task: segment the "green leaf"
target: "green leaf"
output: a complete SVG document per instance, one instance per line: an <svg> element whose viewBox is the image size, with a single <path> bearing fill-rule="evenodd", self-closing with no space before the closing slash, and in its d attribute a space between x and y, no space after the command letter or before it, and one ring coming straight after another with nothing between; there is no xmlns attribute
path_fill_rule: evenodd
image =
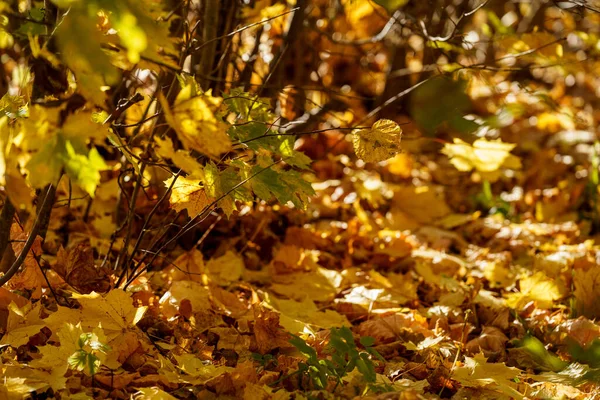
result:
<svg viewBox="0 0 600 400"><path fill-rule="evenodd" d="M375 344L375 340L373 337L365 336L360 338L360 343L365 347L370 347L374 345Z"/></svg>
<svg viewBox="0 0 600 400"><path fill-rule="evenodd" d="M367 353L361 353L359 358L356 361L356 366L358 370L363 376L366 381L372 383L376 382L376 372L374 366L372 362L369 358Z"/></svg>
<svg viewBox="0 0 600 400"><path fill-rule="evenodd" d="M590 345L585 348L581 347L577 342L571 340L568 347L570 355L577 361L588 364L592 367L600 367L600 339L595 339Z"/></svg>
<svg viewBox="0 0 600 400"><path fill-rule="evenodd" d="M224 102L228 107L229 111L237 114L244 119L248 121L252 121L267 122L273 120L273 115L270 110L270 100L267 98L260 98L254 95L248 93L239 88L235 88L224 98ZM264 130L269 125L262 124Z"/></svg>
<svg viewBox="0 0 600 400"><path fill-rule="evenodd" d="M75 146L75 143L65 139L59 134L53 138L38 151L34 155L27 164L26 168L29 172L28 177L29 181L34 188L40 188L50 183L56 184L62 171L78 185L93 197L96 188L100 181L100 171L107 168L102 158L96 149L94 148L86 152L85 146Z"/></svg>
<svg viewBox="0 0 600 400"><path fill-rule="evenodd" d="M316 350L308 345L303 339L295 335L290 335L293 336L289 339L289 343L298 349L303 355L309 359L316 360L317 356Z"/></svg>
<svg viewBox="0 0 600 400"><path fill-rule="evenodd" d="M66 152L62 154L66 174L77 184L93 197L96 188L100 182L100 171L108 168L96 148L92 148L87 155L81 153L77 153L71 142L65 140L65 148Z"/></svg>
<svg viewBox="0 0 600 400"><path fill-rule="evenodd" d="M569 364L547 350L542 342L535 337L528 335L521 341L520 346L530 354L538 363L555 372L562 370Z"/></svg>
<svg viewBox="0 0 600 400"><path fill-rule="evenodd" d="M471 107L471 102L466 92L467 84L464 80L455 80L444 77L432 79L420 86L413 93L410 102L410 110L411 114L417 123L426 134L431 135L435 134L438 129L444 125L446 125L455 130L462 133L469 133L477 129L479 125L472 121L464 119L464 115L467 114Z"/></svg>

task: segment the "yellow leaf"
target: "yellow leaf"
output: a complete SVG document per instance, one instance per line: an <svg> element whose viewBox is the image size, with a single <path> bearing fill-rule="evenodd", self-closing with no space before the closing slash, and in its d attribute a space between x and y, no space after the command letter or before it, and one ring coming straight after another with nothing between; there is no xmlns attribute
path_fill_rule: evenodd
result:
<svg viewBox="0 0 600 400"><path fill-rule="evenodd" d="M206 265L206 268L210 276L210 278L218 284L227 285L240 279L245 268L243 259L237 254L231 251L227 251L224 255L218 258L209 260Z"/></svg>
<svg viewBox="0 0 600 400"><path fill-rule="evenodd" d="M195 248L181 255L173 262L173 267L169 268L168 274L173 281L190 280L188 281L202 282L202 276L205 271L204 260L201 252Z"/></svg>
<svg viewBox="0 0 600 400"><path fill-rule="evenodd" d="M118 76L117 69L111 65L109 58L101 49L102 35L90 21L87 11L81 7L73 7L57 27L56 34L60 53L64 55L63 60L75 75L78 88L87 99L100 106L104 106L106 95L100 88L106 85L116 83ZM81 38L87 38L83 42Z"/></svg>
<svg viewBox="0 0 600 400"><path fill-rule="evenodd" d="M393 209L397 208L411 218L422 224L428 224L449 214L451 211L445 201L442 193L432 186L422 186L418 187L412 186L400 186L394 190L393 205Z"/></svg>
<svg viewBox="0 0 600 400"><path fill-rule="evenodd" d="M171 109L162 95L159 99L165 112L165 116L167 121L177 133L178 137L187 149L197 151L214 159L218 159L220 155L232 149L232 143L226 132L228 126L214 114L221 105L222 98L214 97L208 92L201 94L194 93L193 82L182 88Z"/></svg>
<svg viewBox="0 0 600 400"><path fill-rule="evenodd" d="M188 178L179 176L172 187L170 198L170 203L172 208L179 212L187 209L189 217L193 218L207 210L207 207L212 203L212 199L207 195L201 180ZM172 177L164 182L166 187L170 187L173 181L177 177Z"/></svg>
<svg viewBox="0 0 600 400"><path fill-rule="evenodd" d="M45 325L39 317L40 303L36 303L36 305L26 304L24 307L20 308L13 302L11 302L8 307L8 312L9 312L6 331L0 342L0 345L9 345L16 348L27 343L32 336L37 334Z"/></svg>
<svg viewBox="0 0 600 400"><path fill-rule="evenodd" d="M480 172L494 172L502 167L516 169L521 169L520 159L510 154L516 145L502 142L501 140L493 141L489 141L485 139L478 139L471 145L455 137L453 144L446 144L441 152L449 157L452 164L460 171L470 171L474 169Z"/></svg>
<svg viewBox="0 0 600 400"><path fill-rule="evenodd" d="M484 269L484 276L489 282L491 288L507 288L511 286L515 283L515 277L513 272L506 266L499 262L491 261L482 261L482 265Z"/></svg>
<svg viewBox="0 0 600 400"><path fill-rule="evenodd" d="M273 297L267 297L265 301L267 306L280 312L281 313L280 324L283 327L289 332L295 334L312 331L311 327L316 327L326 329L334 327L351 326L346 317L334 311L330 310L320 311L310 298L306 298L300 302L293 300L276 299Z"/></svg>
<svg viewBox="0 0 600 400"><path fill-rule="evenodd" d="M452 378L459 382L463 387L480 388L484 388L504 393L516 399L522 399L525 397L516 390L517 385L514 381L522 372L517 368L507 366L503 363L487 363L487 359L480 353L474 357L465 357L465 364L454 369Z"/></svg>
<svg viewBox="0 0 600 400"><path fill-rule="evenodd" d="M189 153L189 151L179 150L175 150L172 141L169 137L165 137L165 139L161 139L156 136L155 140L157 144L156 151L161 157L171 159L176 166L189 174L190 177L199 177L203 176L203 166L193 157Z"/></svg>
<svg viewBox="0 0 600 400"><path fill-rule="evenodd" d="M202 379L206 381L225 372L232 370L232 368L223 366L217 366L210 364L206 364L194 354L187 353L180 356L174 354L173 356L177 362L179 368L187 374L193 377Z"/></svg>
<svg viewBox="0 0 600 400"><path fill-rule="evenodd" d="M354 149L357 156L366 162L377 162L386 160L395 156L400 150L400 145L402 130L398 124L391 120L383 119L374 123L370 129L364 129L358 130L353 133L353 139Z"/></svg>
<svg viewBox="0 0 600 400"><path fill-rule="evenodd" d="M277 275L273 278L274 282L270 288L276 293L293 299L300 300L307 298L316 301L322 302L331 300L337 293L342 280L342 276L339 272L319 267L313 271L304 273L304 272L282 275Z"/></svg>
<svg viewBox="0 0 600 400"><path fill-rule="evenodd" d="M54 379L50 382L53 389L58 390L63 388L66 381L63 377L68 368L68 359L78 348L78 341L81 334L84 333L80 325L75 326L71 323L66 323L57 331L57 336L60 342L60 346L56 346L48 344L44 346L39 347L40 358L33 360L30 365L33 367L47 370L53 375Z"/></svg>
<svg viewBox="0 0 600 400"><path fill-rule="evenodd" d="M560 110L561 111L549 112L544 112L537 116L537 128L543 131L547 131L553 133L558 132L562 130L575 130L575 123L570 115L566 111Z"/></svg>
<svg viewBox="0 0 600 400"><path fill-rule="evenodd" d="M529 277L526 277L520 280L520 293L512 293L507 296L507 305L512 308L518 309L522 307L530 301L535 301L538 308L547 309L553 307L555 301L563 298L566 294L566 289L562 283L554 279L548 278L544 272L539 271Z"/></svg>
<svg viewBox="0 0 600 400"><path fill-rule="evenodd" d="M600 297L600 285L597 284L600 282L600 268L593 264L589 269L578 268L574 269L573 276L573 281L575 289L574 294L576 301L576 306L581 313L589 317L596 317L600 316L600 304L598 300Z"/></svg>
<svg viewBox="0 0 600 400"><path fill-rule="evenodd" d="M162 297L159 303L160 303L164 313L167 318L174 316L178 311L180 302L185 299L189 300L191 304L193 312L205 311L211 308L210 298L210 294L209 290L199 283L191 281L179 281L172 284L170 288Z"/></svg>
<svg viewBox="0 0 600 400"><path fill-rule="evenodd" d="M176 398L172 396L158 387L151 387L147 388L140 388L132 398L136 400L176 400Z"/></svg>
<svg viewBox="0 0 600 400"><path fill-rule="evenodd" d="M387 168L392 174L397 175L403 178L410 178L412 171L414 162L413 157L409 154L405 153L401 153L392 158L387 161Z"/></svg>
<svg viewBox="0 0 600 400"><path fill-rule="evenodd" d="M113 289L105 296L94 293L84 295L74 294L73 296L81 305L81 309L72 309L59 306L58 310L43 321L53 332L57 332L68 322L78 322L84 332L92 332L101 326L106 339L102 342L109 345L111 349L104 364L111 368L117 368L140 346L139 331L135 326L143 316L147 307L134 308L132 299L129 294L119 289Z"/></svg>

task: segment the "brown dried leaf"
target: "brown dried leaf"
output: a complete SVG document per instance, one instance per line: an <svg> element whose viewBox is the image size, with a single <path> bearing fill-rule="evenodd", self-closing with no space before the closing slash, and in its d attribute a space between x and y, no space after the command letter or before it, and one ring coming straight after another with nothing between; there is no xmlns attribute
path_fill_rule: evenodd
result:
<svg viewBox="0 0 600 400"><path fill-rule="evenodd" d="M88 294L92 292L103 293L107 292L111 286L111 281L110 270L105 267L102 268L95 265L92 247L88 244L84 243L80 243L73 248L66 250L61 246L57 254L56 262L53 268L56 273L68 284L78 291L79 293Z"/></svg>
<svg viewBox="0 0 600 400"><path fill-rule="evenodd" d="M278 313L256 307L254 310L255 321L254 328L254 333L259 354L265 354L271 350L278 347L290 347L289 340L290 338L289 334L282 330L280 327L279 321L280 317Z"/></svg>
<svg viewBox="0 0 600 400"><path fill-rule="evenodd" d="M41 288L47 286L42 272L35 257L42 255L42 238L38 236L31 247L21 267L20 271L13 276L7 283L8 287L13 290L24 290L29 291L33 289L32 298L39 298L41 295ZM17 258L24 247L29 235L23 230L19 224L13 223L11 227L10 235L12 248Z"/></svg>

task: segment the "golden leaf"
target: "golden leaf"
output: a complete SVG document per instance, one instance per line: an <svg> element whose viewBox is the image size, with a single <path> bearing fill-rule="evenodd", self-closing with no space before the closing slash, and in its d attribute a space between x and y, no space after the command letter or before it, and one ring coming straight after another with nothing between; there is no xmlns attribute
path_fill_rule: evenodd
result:
<svg viewBox="0 0 600 400"><path fill-rule="evenodd" d="M263 304L268 307L276 310L280 312L280 325L287 331L294 334L305 332L312 332L314 327L326 329L334 327L350 326L348 319L335 311L330 310L320 311L315 304L310 298L306 298L302 301L278 299L272 296L267 296Z"/></svg>
<svg viewBox="0 0 600 400"><path fill-rule="evenodd" d="M470 171L474 169L481 173L490 173L489 180L493 181L499 179L499 174L495 173L501 168L520 169L521 165L520 159L509 152L517 145L503 142L499 139L496 141L489 141L485 139L478 139L471 145L455 137L453 144L445 144L441 152L449 157L452 164L460 171Z"/></svg>
<svg viewBox="0 0 600 400"><path fill-rule="evenodd" d="M525 397L516 390L517 385L514 381L522 372L517 368L507 366L503 363L487 363L487 359L483 355L479 354L472 358L466 356L464 365L454 369L452 378L458 381L463 387L484 388L504 393L521 400Z"/></svg>
<svg viewBox="0 0 600 400"><path fill-rule="evenodd" d="M190 280L188 281L202 282L202 275L205 271L204 262L202 254L200 251L195 248L181 255L172 263L174 267L170 267L168 272L170 277L173 281Z"/></svg>
<svg viewBox="0 0 600 400"><path fill-rule="evenodd" d="M395 156L400 150L400 143L402 130L398 124L391 120L383 119L374 123L370 129L364 129L358 130L353 133L353 139L354 149L357 156L366 162L377 162L386 160Z"/></svg>
<svg viewBox="0 0 600 400"><path fill-rule="evenodd" d="M189 151L179 150L175 150L172 141L168 136L163 139L156 137L155 140L157 144L156 151L161 157L171 159L176 166L194 177L201 177L203 174L203 167L195 158L190 155Z"/></svg>
<svg viewBox="0 0 600 400"><path fill-rule="evenodd" d="M191 83L183 88L175 100L173 108L169 108L164 97L158 97L164 109L167 121L177 133L178 137L187 149L194 150L217 160L220 155L231 150L232 144L227 132L227 125L214 115L221 104L222 98L213 97L210 92L197 95Z"/></svg>
<svg viewBox="0 0 600 400"><path fill-rule="evenodd" d="M408 217L413 219L422 224L429 224L436 220L446 216L452 212L446 203L442 192L438 191L435 186L400 186L394 190L393 205L392 212L396 208L405 213Z"/></svg>
<svg viewBox="0 0 600 400"><path fill-rule="evenodd" d="M575 289L573 294L574 294L576 301L576 306L581 313L589 317L595 317L600 316L600 303L597 301L600 296L600 268L595 265L587 269L579 268L574 269L573 276L573 282Z"/></svg>
<svg viewBox="0 0 600 400"><path fill-rule="evenodd" d="M210 278L218 284L227 285L240 279L245 268L243 259L237 254L231 251L227 251L224 255L218 258L209 260L206 265L206 268L209 274Z"/></svg>
<svg viewBox="0 0 600 400"><path fill-rule="evenodd" d="M204 186L200 180L183 177L179 176L172 187L170 198L170 203L172 208L179 212L186 210L191 218L195 217L205 211L206 211L208 206L212 203L212 199L207 195ZM173 181L177 177L172 177L164 182L166 187L170 187Z"/></svg>
<svg viewBox="0 0 600 400"><path fill-rule="evenodd" d="M507 296L507 305L512 308L518 309L522 307L530 301L535 301L537 307L545 309L553 307L555 301L564 297L567 293L565 286L560 282L554 279L549 278L544 272L539 271L529 277L526 277L520 280L520 293L512 293Z"/></svg>
<svg viewBox="0 0 600 400"><path fill-rule="evenodd" d="M179 305L183 299L187 299L190 301L193 312L197 312L207 310L211 308L210 298L210 294L209 290L197 282L187 281L179 281L172 284L169 290L164 294L160 300L160 303L164 314L168 317L175 315L178 311Z"/></svg>

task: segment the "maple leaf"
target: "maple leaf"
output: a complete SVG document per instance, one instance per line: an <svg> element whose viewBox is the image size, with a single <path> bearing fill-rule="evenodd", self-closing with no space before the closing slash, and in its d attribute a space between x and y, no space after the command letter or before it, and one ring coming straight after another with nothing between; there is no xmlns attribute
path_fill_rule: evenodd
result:
<svg viewBox="0 0 600 400"><path fill-rule="evenodd" d="M56 333L60 342L60 346L48 345L38 347L41 358L32 361L30 366L48 371L52 374L51 385L55 391L65 387L66 380L64 376L68 369L69 365L69 359L77 349L77 345L79 338L83 332L80 325L76 326L70 323L65 323Z"/></svg>
<svg viewBox="0 0 600 400"><path fill-rule="evenodd" d="M170 199L169 200L172 208L179 212L187 210L189 217L194 218L207 210L209 206L213 202L212 198L208 196L201 180L188 178L179 176L180 177L172 177L165 181L164 183L166 187L171 187L172 184ZM176 179L175 183L172 181Z"/></svg>
<svg viewBox="0 0 600 400"><path fill-rule="evenodd" d="M140 345L140 333L135 326L141 319L148 307L134 307L130 295L119 289L114 289L104 296L94 292L87 294L74 294L73 296L81 305L81 309L71 309L64 307L59 307L58 311L52 314L43 321L54 333L67 321L78 322L85 333L91 332L100 325L106 338L104 342L112 349L103 363L111 368L116 368L128 358Z"/></svg>
<svg viewBox="0 0 600 400"><path fill-rule="evenodd" d="M273 277L274 282L271 286L271 290L278 294L298 300L306 298L316 301L330 301L337 293L342 280L342 275L335 271L319 267L313 271L288 274L284 274Z"/></svg>
<svg viewBox="0 0 600 400"><path fill-rule="evenodd" d="M191 304L193 312L197 312L207 310L211 308L210 297L210 291L198 282L188 281L179 281L173 283L167 292L160 298L160 303L164 313L169 317L177 314L181 301L185 299L189 300Z"/></svg>
<svg viewBox="0 0 600 400"><path fill-rule="evenodd" d="M87 244L81 243L71 249L66 250L62 247L58 250L56 263L53 269L60 276L71 286L81 293L102 292L107 292L111 285L110 272L107 268L100 268L95 265L93 253L93 249Z"/></svg>
<svg viewBox="0 0 600 400"><path fill-rule="evenodd" d="M206 269L210 275L211 279L215 281L216 284L227 285L240 279L245 268L243 259L235 253L231 251L227 251L224 255L218 258L209 260L206 264Z"/></svg>
<svg viewBox="0 0 600 400"><path fill-rule="evenodd" d="M585 315L591 317L596 317L600 315L600 305L598 301L599 292L600 272L598 268L595 265L589 268L574 268L573 273L574 294L576 301L576 308Z"/></svg>
<svg viewBox="0 0 600 400"><path fill-rule="evenodd" d="M194 248L188 252L182 254L172 263L172 267L168 268L168 275L172 281L177 281L186 280L198 282L202 283L205 270L204 260L202 253L198 250Z"/></svg>
<svg viewBox="0 0 600 400"><path fill-rule="evenodd" d="M7 283L7 286L13 290L33 290L32 297L39 298L42 293L42 287L46 287L46 282L36 259L36 256L41 256L42 252L42 238L38 236L29 250L19 272L14 275ZM28 235L19 224L13 223L11 226L10 236L12 241L11 245L13 250L16 255L20 254L25 245Z"/></svg>
<svg viewBox="0 0 600 400"><path fill-rule="evenodd" d="M420 334L426 337L432 336L433 332L429 330L426 318L415 311L407 313L400 313L364 322L358 327L358 333L362 336L369 336L375 338L378 343L388 343L397 339L404 333Z"/></svg>
<svg viewBox="0 0 600 400"><path fill-rule="evenodd" d="M6 323L5 333L0 342L0 345L8 345L18 347L27 344L31 337L39 333L42 328L46 325L40 318L40 312L41 306L39 302L34 305L26 303L19 308L15 302L11 301L7 307L8 313L8 317Z"/></svg>
<svg viewBox="0 0 600 400"><path fill-rule="evenodd" d="M465 362L463 366L457 367L453 370L452 377L465 387L484 388L501 392L518 399L523 399L524 397L521 393L517 391L515 380L522 372L517 368L507 366L503 363L487 363L487 358L480 354L472 357L465 357Z"/></svg>
<svg viewBox="0 0 600 400"><path fill-rule="evenodd" d="M289 347L289 343L290 335L281 330L279 322L280 320L280 315L275 312L255 307L254 312L255 321L254 326L254 333L259 354L265 354L275 348L282 347Z"/></svg>
<svg viewBox="0 0 600 400"><path fill-rule="evenodd" d="M175 150L171 139L167 136L163 139L156 137L155 138L157 145L155 149L156 151L161 157L171 159L174 164L181 169L186 172L192 177L201 177L203 174L203 166L191 155L189 151L181 150Z"/></svg>
<svg viewBox="0 0 600 400"><path fill-rule="evenodd" d="M289 332L295 334L306 332L313 332L313 327L324 328L328 328L346 326L351 325L346 317L334 311L330 310L320 311L315 304L309 297L300 302L292 300L277 299L273 297L268 297L265 301L265 306L279 311L281 315L280 320L280 324Z"/></svg>
<svg viewBox="0 0 600 400"><path fill-rule="evenodd" d="M535 301L538 308L549 308L553 307L555 301L564 297L567 293L566 289L562 283L554 279L548 278L544 272L539 271L529 277L525 277L519 281L520 289L520 293L512 293L507 295L507 306L514 308L519 309L530 301Z"/></svg>
<svg viewBox="0 0 600 400"><path fill-rule="evenodd" d="M214 115L223 99L212 96L210 92L199 94L192 82L183 87L176 99L172 108L168 106L164 97L160 97L165 112L165 116L168 122L177 133L179 138L186 148L197 151L216 160L222 154L230 150L232 146L231 140L227 134L227 125Z"/></svg>
<svg viewBox="0 0 600 400"><path fill-rule="evenodd" d="M377 162L386 160L395 156L400 150L400 144L402 129L394 121L383 119L374 123L372 127L353 132L353 139L354 149L357 156L366 162Z"/></svg>
<svg viewBox="0 0 600 400"><path fill-rule="evenodd" d="M441 152L449 157L452 164L460 171L470 171L474 169L482 174L484 178L492 182L496 181L500 176L499 169L503 168L514 169L521 169L521 164L520 159L509 152L515 148L516 144L504 143L499 139L495 141L489 141L485 139L478 139L471 145L455 137L453 144L446 143Z"/></svg>

